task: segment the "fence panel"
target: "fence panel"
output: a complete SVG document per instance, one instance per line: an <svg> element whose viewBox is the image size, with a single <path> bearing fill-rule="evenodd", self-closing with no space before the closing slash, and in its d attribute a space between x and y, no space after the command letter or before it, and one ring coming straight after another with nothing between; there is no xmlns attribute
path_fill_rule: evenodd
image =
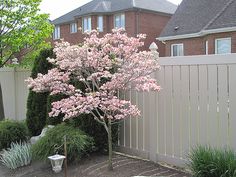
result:
<svg viewBox="0 0 236 177"><path fill-rule="evenodd" d="M208 66L208 94L209 92L208 105L209 116L208 118L209 122L208 131L209 140L208 144L209 144L214 147L217 147L218 145L218 129L217 108L217 70L217 66L213 65L209 65L211 66Z"/></svg>
<svg viewBox="0 0 236 177"><path fill-rule="evenodd" d="M146 156L153 161L160 160L174 165L183 166L186 161L186 156L192 147L199 145L208 145L221 148L227 146L236 150L236 130L234 126L236 123L236 76L236 54L230 54L226 55L198 56L160 58L160 62L162 69L154 74L163 89L158 93L137 93L136 98L136 102L133 101L134 93L131 93L131 102L137 104L142 114L141 118L137 121L131 121L125 132L131 132L130 135L132 146L124 145L125 148L129 148L129 152L135 151L138 156L143 150L150 155ZM138 144L135 149L135 142Z"/></svg>
<svg viewBox="0 0 236 177"><path fill-rule="evenodd" d="M235 129L236 121L236 102L236 93L235 89L236 85L236 65L230 65L229 68L229 121L230 119L229 128L229 135L230 133L229 139L230 143L230 147L233 147L234 150L236 150L236 127Z"/></svg>
<svg viewBox="0 0 236 177"><path fill-rule="evenodd" d="M144 131L143 122L144 120L143 115L139 118L138 119L138 149L141 151L145 150L144 149ZM142 92L138 92L138 105L137 105L141 112L143 112L144 108L143 110L143 94Z"/></svg>
<svg viewBox="0 0 236 177"><path fill-rule="evenodd" d="M130 117L126 119L124 123L125 127L124 125L125 131L125 144L127 147L131 147L130 140L131 142L131 135L130 137L131 127L131 123L130 125L131 120ZM131 98L130 99L130 94L131 92L129 91L127 92L125 92L125 100L130 100Z"/></svg>
<svg viewBox="0 0 236 177"><path fill-rule="evenodd" d="M181 103L180 105L181 100L180 98L181 90L180 92L181 87L180 82L181 84L180 72L181 74L180 67L178 66L174 66L172 72L172 80L173 86L172 90L173 100L173 108L172 112L173 126L173 142L174 144L172 145L173 147L174 156L180 158L181 156L182 144L181 135L182 117L180 117L181 107Z"/></svg>
<svg viewBox="0 0 236 177"><path fill-rule="evenodd" d="M189 72L190 70L189 66L181 66L181 89L180 91L181 99L180 103L181 107L181 116L180 116L182 120L181 125L181 138L182 142L181 157L182 157L188 153L190 145L190 122L191 124L190 117L190 98L189 100L190 94L190 76Z"/></svg>
<svg viewBox="0 0 236 177"><path fill-rule="evenodd" d="M7 118L15 120L22 120L26 118L26 103L28 94L28 90L25 81L25 79L29 77L30 75L30 70L11 68L1 68L0 71L0 83L2 87L3 101L5 116Z"/></svg>
<svg viewBox="0 0 236 177"><path fill-rule="evenodd" d="M205 65L201 65L203 66L199 66L199 143L202 144L207 144L208 136L207 130L208 122L208 109L207 111L208 103L208 88L207 90L208 83L207 66Z"/></svg>
<svg viewBox="0 0 236 177"><path fill-rule="evenodd" d="M159 74L159 84L160 84L162 89L161 90L158 94L158 98L160 98L156 101L157 103L156 108L157 106L159 111L160 110L158 113L159 117L162 117L162 119L159 119L157 120L158 124L157 130L158 138L158 154L162 155L166 155L166 133L165 129L166 125L166 101L165 96L166 92L165 85L165 66L163 66L161 72L156 74Z"/></svg>
<svg viewBox="0 0 236 177"><path fill-rule="evenodd" d="M137 119L132 117L131 120L131 133L130 131L131 137L131 148L136 149L137 149L137 137L138 139L137 134L138 130L137 128L137 124L138 120L135 120ZM136 97L136 91L132 91L134 92L131 92L131 103L135 105L137 104Z"/></svg>

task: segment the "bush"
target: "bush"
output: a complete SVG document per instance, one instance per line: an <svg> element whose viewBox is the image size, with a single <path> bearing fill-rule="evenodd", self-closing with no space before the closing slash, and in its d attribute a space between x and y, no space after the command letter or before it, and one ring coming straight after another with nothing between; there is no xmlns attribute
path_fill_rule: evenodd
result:
<svg viewBox="0 0 236 177"><path fill-rule="evenodd" d="M0 121L0 151L3 149L9 148L12 142L18 142L27 141L29 133L27 127L24 122L21 122L6 120L2 121Z"/></svg>
<svg viewBox="0 0 236 177"><path fill-rule="evenodd" d="M189 157L190 161L188 165L190 168L193 174L193 176L198 177L235 177L236 175L236 155L232 150L224 149L225 150L214 149L209 147L205 147L199 146L191 151L189 155Z"/></svg>
<svg viewBox="0 0 236 177"><path fill-rule="evenodd" d="M99 151L103 152L108 150L108 136L106 131L103 125L102 125L95 120L92 115L88 114L84 115L80 115L79 117L72 120L73 126L77 127L86 133L90 136L94 138L95 146L96 146L96 150ZM113 146L115 146L117 144L118 140L118 128L119 124L115 124L113 125L112 126L112 138Z"/></svg>
<svg viewBox="0 0 236 177"><path fill-rule="evenodd" d="M47 93L36 93L32 91L30 91L28 96L27 105L26 123L32 136L35 136L40 134L43 128L46 124L47 110L47 98L49 94ZM53 50L51 49L45 49L40 52L40 53L38 57L36 57L34 65L32 71L31 76L32 78L36 78L38 73L47 74L48 70L52 68L52 64L50 64L47 60L48 57L54 57Z"/></svg>
<svg viewBox="0 0 236 177"><path fill-rule="evenodd" d="M3 151L0 156L0 160L4 166L5 166L11 169L15 169L19 167L21 167L27 165L31 163L32 156L31 151L31 145L26 143L12 143L10 148L6 150L3 150Z"/></svg>
<svg viewBox="0 0 236 177"><path fill-rule="evenodd" d="M54 153L64 154L64 152L63 145L64 141L63 137L66 136L68 140L67 145L67 157L69 161L79 160L82 156L94 150L94 143L93 138L90 137L80 130L64 123L62 123L47 131L45 136L43 137L35 144L32 147L33 158L37 160L47 160L47 157L56 154Z"/></svg>

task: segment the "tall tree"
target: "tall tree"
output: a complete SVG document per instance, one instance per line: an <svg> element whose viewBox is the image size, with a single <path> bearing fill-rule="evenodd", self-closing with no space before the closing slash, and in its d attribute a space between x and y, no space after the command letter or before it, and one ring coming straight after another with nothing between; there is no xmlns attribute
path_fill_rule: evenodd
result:
<svg viewBox="0 0 236 177"><path fill-rule="evenodd" d="M29 60L22 60L25 61L30 61L27 63L33 63L33 57L29 57L33 55L35 56L39 49L47 45L46 39L50 37L53 29L48 19L48 14L39 14L39 6L42 0L1 0L0 3L0 68L6 65L11 59L16 58L21 59L26 58ZM4 117L4 112L0 110L0 118ZM0 98L0 108L4 108L3 107L3 102Z"/></svg>
<svg viewBox="0 0 236 177"><path fill-rule="evenodd" d="M2 67L11 59L17 57L21 58L26 56L26 54L31 54L46 44L46 39L51 36L52 30L52 26L49 21L47 14L39 14L39 6L42 0L2 0L0 4L0 67Z"/></svg>
<svg viewBox="0 0 236 177"><path fill-rule="evenodd" d="M140 35L136 38L131 38L121 29L113 30L112 34L107 34L103 37L99 39L97 31L92 31L89 36L85 41L82 47L76 46L71 46L67 43L58 44L54 50L57 59L48 59L57 67L49 70L47 74L40 74L35 78L28 78L28 85L34 92L44 92L49 91L51 95L61 93L67 95L68 97L52 103L52 110L49 116L57 116L61 113L65 115L64 120L76 117L81 114L92 114L95 120L103 125L108 135L109 151L109 169L112 169L112 124L117 123L117 120L125 119L130 116L133 117L140 114L138 108L129 101L117 97L118 91L126 91L132 88L138 91L159 91L161 87L157 85L156 80L151 78L151 73L158 69L159 65L156 59L156 55L152 52L139 52L138 48L143 46L142 39L146 36ZM77 89L70 79L76 80L84 84L85 90Z"/></svg>

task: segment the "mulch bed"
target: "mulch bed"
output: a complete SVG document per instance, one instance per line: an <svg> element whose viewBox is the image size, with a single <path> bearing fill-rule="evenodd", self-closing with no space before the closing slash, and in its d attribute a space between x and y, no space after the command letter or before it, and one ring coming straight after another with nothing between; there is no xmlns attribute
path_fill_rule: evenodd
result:
<svg viewBox="0 0 236 177"><path fill-rule="evenodd" d="M107 162L108 156L95 154L88 157L76 164L70 165L68 169L68 177L122 177L143 176L176 177L190 177L190 175L186 173L176 170L161 166L161 165L148 161L133 158L120 155L114 155L113 160L113 166L114 170L110 172L107 168ZM64 177L64 172L57 174L52 172L50 164L34 163L30 166L21 168L14 171L10 171L0 166L0 177Z"/></svg>

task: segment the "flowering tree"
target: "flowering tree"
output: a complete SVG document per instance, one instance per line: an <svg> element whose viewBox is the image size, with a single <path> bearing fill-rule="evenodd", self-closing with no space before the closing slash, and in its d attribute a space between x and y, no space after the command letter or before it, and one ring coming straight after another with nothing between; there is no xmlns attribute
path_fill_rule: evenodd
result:
<svg viewBox="0 0 236 177"><path fill-rule="evenodd" d="M143 46L142 40L146 35L140 35L136 38L128 37L123 29L117 29L101 38L98 37L98 31L92 31L85 40L83 47L73 46L66 42L58 43L54 51L56 55L56 59L47 59L57 67L50 70L44 75L40 74L34 79L30 78L27 80L29 88L36 92L42 92L49 91L51 95L61 93L67 95L67 98L52 103L52 111L49 113L51 117L56 116L60 113L64 113L64 119L69 119L77 116L81 114L92 114L97 121L103 125L108 134L109 150L109 169L112 169L112 140L111 133L112 123L130 116L134 117L140 115L138 108L129 101L123 100L117 97L118 90L125 91L130 89L134 89L138 91L159 91L161 87L157 85L156 80L151 78L151 73L160 68L153 52L138 51L138 48ZM83 83L86 88L84 90L78 89L71 80Z"/></svg>

